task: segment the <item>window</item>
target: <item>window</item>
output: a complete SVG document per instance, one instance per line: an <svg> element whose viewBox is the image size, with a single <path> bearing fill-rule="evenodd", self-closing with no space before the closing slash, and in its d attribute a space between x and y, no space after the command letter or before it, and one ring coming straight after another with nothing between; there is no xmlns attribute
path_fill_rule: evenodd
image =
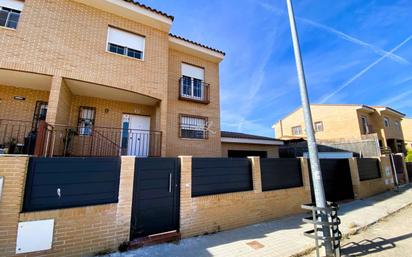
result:
<svg viewBox="0 0 412 257"><path fill-rule="evenodd" d="M48 103L43 101L37 101L36 103L35 110L33 116L32 126L32 130L36 131L37 130L39 125L39 121L44 121L46 118L47 113Z"/></svg>
<svg viewBox="0 0 412 257"><path fill-rule="evenodd" d="M92 132L95 121L95 108L91 107L80 107L79 112L78 127L78 131L79 135L88 136L92 135Z"/></svg>
<svg viewBox="0 0 412 257"><path fill-rule="evenodd" d="M199 67L183 63L182 64L182 68L181 91L181 96L187 98L198 100L204 100L205 91L204 74L204 69Z"/></svg>
<svg viewBox="0 0 412 257"><path fill-rule="evenodd" d="M369 134L369 129L368 120L366 116L361 116L361 122L362 130L363 134Z"/></svg>
<svg viewBox="0 0 412 257"><path fill-rule="evenodd" d="M315 131L318 132L322 132L324 130L323 123L324 122L315 122Z"/></svg>
<svg viewBox="0 0 412 257"><path fill-rule="evenodd" d="M206 127L207 125L207 118L191 116L187 115L180 115L180 136L181 138L202 139L207 139L208 135Z"/></svg>
<svg viewBox="0 0 412 257"><path fill-rule="evenodd" d="M385 117L384 118L384 125L385 127L389 127L390 126L390 122L389 118Z"/></svg>
<svg viewBox="0 0 412 257"><path fill-rule="evenodd" d="M1 1L0 2L0 26L16 29L20 16L22 10L24 5L24 2L16 0L3 0Z"/></svg>
<svg viewBox="0 0 412 257"><path fill-rule="evenodd" d="M302 135L302 126L294 126L296 127L292 127L292 135Z"/></svg>
<svg viewBox="0 0 412 257"><path fill-rule="evenodd" d="M138 59L143 59L144 56L145 38L141 36L111 27L108 27L108 43L107 50L110 52Z"/></svg>

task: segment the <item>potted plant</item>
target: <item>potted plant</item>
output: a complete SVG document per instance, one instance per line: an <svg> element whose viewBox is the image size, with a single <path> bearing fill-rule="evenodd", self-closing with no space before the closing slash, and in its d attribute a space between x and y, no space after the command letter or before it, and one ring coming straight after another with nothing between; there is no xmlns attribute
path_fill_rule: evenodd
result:
<svg viewBox="0 0 412 257"><path fill-rule="evenodd" d="M10 138L10 140L6 143L7 149L7 154L14 154L16 150L17 144L17 139L15 138Z"/></svg>

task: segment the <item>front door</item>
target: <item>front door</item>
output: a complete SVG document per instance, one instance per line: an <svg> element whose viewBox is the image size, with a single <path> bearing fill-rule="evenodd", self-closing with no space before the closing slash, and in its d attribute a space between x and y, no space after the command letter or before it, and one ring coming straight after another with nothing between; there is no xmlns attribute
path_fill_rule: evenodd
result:
<svg viewBox="0 0 412 257"><path fill-rule="evenodd" d="M127 155L141 157L148 157L149 153L150 135L150 117L146 116L135 115L125 114L122 121L122 154Z"/></svg>

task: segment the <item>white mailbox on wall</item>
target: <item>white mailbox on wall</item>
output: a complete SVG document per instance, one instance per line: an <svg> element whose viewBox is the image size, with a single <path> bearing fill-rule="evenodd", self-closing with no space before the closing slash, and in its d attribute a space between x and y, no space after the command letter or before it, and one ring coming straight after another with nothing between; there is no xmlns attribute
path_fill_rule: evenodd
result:
<svg viewBox="0 0 412 257"><path fill-rule="evenodd" d="M54 220L50 218L50 220L31 221L25 222L19 222L18 227L17 239L16 246L16 254L26 253L45 250L51 249L52 247L53 236Z"/></svg>

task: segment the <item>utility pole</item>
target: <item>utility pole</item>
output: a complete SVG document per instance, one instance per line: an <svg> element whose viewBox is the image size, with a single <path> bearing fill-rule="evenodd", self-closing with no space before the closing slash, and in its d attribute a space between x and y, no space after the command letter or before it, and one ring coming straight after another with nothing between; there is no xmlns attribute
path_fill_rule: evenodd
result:
<svg viewBox="0 0 412 257"><path fill-rule="evenodd" d="M299 83L300 93L305 123L307 138L309 155L315 198L316 206L322 208L328 208L325 196L324 189L322 180L322 176L315 137L314 133L313 124L305 77L301 54L293 9L292 0L286 0L287 4L292 38ZM325 252L328 257L333 255L332 245L325 241ZM325 225L323 227L323 235L329 238L330 234L329 226ZM326 214L321 217L323 221L327 221L327 217Z"/></svg>

